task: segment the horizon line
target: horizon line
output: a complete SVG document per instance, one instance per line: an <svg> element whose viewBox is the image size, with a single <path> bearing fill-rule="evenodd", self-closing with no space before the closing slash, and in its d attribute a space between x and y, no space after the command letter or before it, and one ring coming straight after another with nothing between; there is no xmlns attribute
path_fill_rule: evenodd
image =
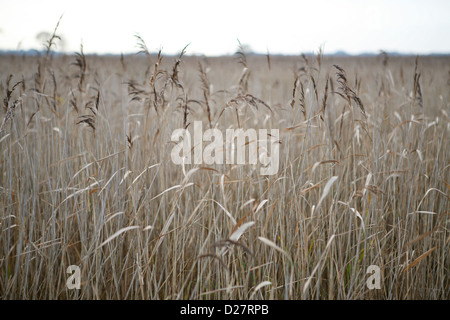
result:
<svg viewBox="0 0 450 320"><path fill-rule="evenodd" d="M323 56L343 56L353 57L364 56L378 56L385 53L389 56L450 56L450 52L436 52L422 53L412 52L390 51L380 50L376 51L364 51L357 53L350 53L344 50L338 50L328 53L322 53ZM23 55L38 56L46 53L46 49L0 49L0 55L6 55L10 54L17 55ZM313 51L306 51L295 54L291 53L275 53L267 52L265 53L252 50L244 53L247 55L252 56L267 56L268 53L271 56L280 56L291 57L304 55L311 56L317 55L317 53ZM134 52L130 51L122 52L105 52L101 53L93 51L83 53L86 56L117 56L144 55L138 51ZM211 54L197 53L186 53L182 56L187 56L196 57L200 56L211 57L227 57L236 55L236 53ZM51 54L60 55L72 55L80 52L78 51L69 51L51 50ZM166 56L177 56L181 52L175 53L165 53L161 51L162 54ZM158 51L150 52L150 55L157 55Z"/></svg>

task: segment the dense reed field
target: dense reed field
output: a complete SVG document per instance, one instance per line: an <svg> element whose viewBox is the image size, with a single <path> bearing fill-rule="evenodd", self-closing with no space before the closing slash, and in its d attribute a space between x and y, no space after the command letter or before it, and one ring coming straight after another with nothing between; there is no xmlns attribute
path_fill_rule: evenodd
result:
<svg viewBox="0 0 450 320"><path fill-rule="evenodd" d="M0 298L4 299L450 299L449 221L450 159L449 136L450 57L339 57L316 55L291 57L247 55L240 47L236 56L224 57L169 56L150 54L140 38L140 55L112 56L85 56L82 51L73 55L53 55L51 50L39 56L0 55L1 134L0 139ZM273 175L260 175L259 164L174 164L171 160L173 130L180 128L192 129L194 121L202 121L203 129L279 129L279 171ZM67 268L72 265L80 266L80 289L69 289ZM370 266L380 267L380 288L369 286Z"/></svg>

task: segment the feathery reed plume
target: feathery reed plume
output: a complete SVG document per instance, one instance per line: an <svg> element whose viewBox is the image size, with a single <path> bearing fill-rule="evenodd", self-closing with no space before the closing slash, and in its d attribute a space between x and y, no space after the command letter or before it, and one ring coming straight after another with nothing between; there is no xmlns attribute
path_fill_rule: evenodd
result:
<svg viewBox="0 0 450 320"><path fill-rule="evenodd" d="M361 100L360 99L357 95L354 90L353 90L349 87L347 79L345 70L340 67L337 65L332 65L339 71L336 73L337 79L336 81L340 84L339 88L338 89L342 92L334 92L341 96L342 98L346 100L349 107L351 107L351 100L354 100L358 106L361 110L364 116L366 116L365 110Z"/></svg>
<svg viewBox="0 0 450 320"><path fill-rule="evenodd" d="M100 90L96 88L92 87L90 88L96 92L95 96L91 96L85 105L85 109L89 110L91 114L85 114L78 117L79 121L78 119L77 125L82 123L86 124L93 130L95 135L96 127L96 118L98 113L98 109L100 100Z"/></svg>
<svg viewBox="0 0 450 320"><path fill-rule="evenodd" d="M71 65L75 66L77 69L73 75L73 79L78 79L77 88L76 87L77 95L71 87L70 91L70 99L69 104L74 108L77 113L79 113L80 109L84 104L84 97L86 89L86 75L87 65L86 58L83 51L83 44L80 44L80 52L75 53L75 62L72 62Z"/></svg>
<svg viewBox="0 0 450 320"><path fill-rule="evenodd" d="M9 105L12 100L12 95L17 87L20 85L24 86L24 79L15 83L11 88L12 89L9 89L11 80L12 80L13 76L11 73L7 78L6 83L5 93L5 97L3 100L4 104L4 108L5 112L7 110ZM14 104L18 102L18 100L14 100L12 104Z"/></svg>
<svg viewBox="0 0 450 320"><path fill-rule="evenodd" d="M181 51L177 59L176 60L172 70L172 73L170 77L172 85L174 84L179 88L183 89L183 88L179 81L178 76L178 70L180 63L181 65L183 55L186 53L186 50L189 45L188 43Z"/></svg>
<svg viewBox="0 0 450 320"><path fill-rule="evenodd" d="M318 92L315 80L313 76L311 74L310 78L312 82L314 91L314 95L316 100L317 105L319 105L319 101Z"/></svg>
<svg viewBox="0 0 450 320"><path fill-rule="evenodd" d="M327 75L326 82L326 83L324 91L324 95L322 101L322 112L325 113L326 106L328 94L328 88L329 80L330 80L328 76Z"/></svg>
<svg viewBox="0 0 450 320"><path fill-rule="evenodd" d="M95 116L93 115L89 115L89 114L87 115L82 115L79 117L79 121L76 124L78 125L82 123L84 123L86 124L93 129L94 133L96 129L95 124Z"/></svg>
<svg viewBox="0 0 450 320"><path fill-rule="evenodd" d="M320 45L318 51L317 55L316 56L317 66L318 64L319 69L321 68L323 59L323 51L324 53L323 45Z"/></svg>
<svg viewBox="0 0 450 320"><path fill-rule="evenodd" d="M235 53L238 57L238 62L244 66L241 76L239 80L239 94L242 95L246 94L248 91L248 81L250 76L250 72L248 66L246 54L244 48L239 40L240 39L237 39L238 43L238 49L236 53Z"/></svg>
<svg viewBox="0 0 450 320"><path fill-rule="evenodd" d="M415 61L414 79L413 86L413 106L415 105L416 99L419 103L419 106L423 108L423 104L422 91L420 84L420 79L421 75L418 71L418 61L419 57L417 54Z"/></svg>
<svg viewBox="0 0 450 320"><path fill-rule="evenodd" d="M209 103L210 93L211 95L210 88L211 86L205 70L202 64L199 60L198 65L202 87L203 95L205 102L210 128L212 128L211 115L210 105Z"/></svg>
<svg viewBox="0 0 450 320"><path fill-rule="evenodd" d="M39 94L43 93L45 89L45 75L46 71L45 70L45 66L43 69L41 66L41 61L39 61L37 65L37 70L33 75L34 81L33 83L34 85L31 90ZM41 99L35 99L37 110L41 110Z"/></svg>
<svg viewBox="0 0 450 320"><path fill-rule="evenodd" d="M268 49L267 48L266 58L269 72L270 70L271 72L271 59L270 54Z"/></svg>
<svg viewBox="0 0 450 320"><path fill-rule="evenodd" d="M20 97L16 99L12 99L12 96L16 88L20 85L24 86L23 82L25 81L23 79L14 84L11 89L9 89L11 80L12 80L13 75L11 74L7 77L6 84L5 92L6 94L4 100L3 98L4 105L4 109L6 112L6 114L3 120L2 124L0 128L0 136L3 132L6 124L8 120L13 119L14 117L16 107L21 103L22 99L21 97Z"/></svg>
<svg viewBox="0 0 450 320"><path fill-rule="evenodd" d="M187 123L188 109L187 97L186 95L184 100L183 107L183 126L186 130L189 124Z"/></svg>
<svg viewBox="0 0 450 320"><path fill-rule="evenodd" d="M86 58L83 51L83 44L80 44L80 52L75 52L75 57L76 55L75 62L71 63L77 67L78 67L78 71L74 76L75 79L79 79L78 84L78 89L80 93L84 92L85 88L86 69L87 67Z"/></svg>
<svg viewBox="0 0 450 320"><path fill-rule="evenodd" d="M153 96L153 108L154 106L156 112L158 112L158 102L161 100L159 95L156 90L156 82L159 76L166 73L165 71L159 69L159 67L162 62L163 58L161 53L161 49L160 48L157 55L157 59L154 65L154 70L152 74L152 76L150 80L150 91Z"/></svg>
<svg viewBox="0 0 450 320"><path fill-rule="evenodd" d="M260 99L250 94L245 94L247 95L240 95L233 99L227 102L227 106L233 106L231 105L237 106L242 103L246 103L258 109L258 105L260 104L267 108L268 109L273 113L272 109L267 103Z"/></svg>
<svg viewBox="0 0 450 320"><path fill-rule="evenodd" d="M146 91L142 89L140 85L134 80L130 80L126 82L128 90L128 95L131 96L131 100L129 101L142 101L147 93Z"/></svg>
<svg viewBox="0 0 450 320"><path fill-rule="evenodd" d="M177 86L182 89L182 85L178 83L177 72L177 66L174 71L171 77L167 77L167 71L159 69L163 59L160 49L157 55L156 61L153 66L153 71L149 80L147 79L150 73L151 67L148 67L145 76L145 80L143 84L139 84L136 80L129 80L124 83L128 85L128 94L131 98L131 101L142 101L148 113L153 106L158 115L159 111L159 105L164 105L164 92L167 85L172 82L172 78L177 82ZM138 47L139 46L143 48L139 53L143 52L147 54L148 52L142 38L138 35L135 36L139 39ZM157 82L162 76L166 76L161 90L158 93ZM145 83L148 81L148 84Z"/></svg>
<svg viewBox="0 0 450 320"><path fill-rule="evenodd" d="M301 107L301 110L305 119L306 119L306 108L305 95L303 83L304 82L300 81L300 94L299 103Z"/></svg>
<svg viewBox="0 0 450 320"><path fill-rule="evenodd" d="M244 69L244 70L241 77L240 76L239 85L239 93L242 94L246 94L248 91L248 82L250 74L250 72L248 69Z"/></svg>
<svg viewBox="0 0 450 320"><path fill-rule="evenodd" d="M330 77L328 77L329 82L330 86L330 92L332 93L334 92L334 88L333 79Z"/></svg>
<svg viewBox="0 0 450 320"><path fill-rule="evenodd" d="M120 62L122 67L122 71L124 72L128 71L127 70L124 57L123 53L121 53L120 58Z"/></svg>
<svg viewBox="0 0 450 320"><path fill-rule="evenodd" d="M218 117L217 121L219 120L226 108L234 107L234 110L236 115L238 126L238 128L241 128L238 109L244 105L247 104L258 109L258 105L260 104L267 108L273 113L272 109L267 103L260 99L250 94L247 94L243 95L239 95L236 97L227 102L225 106L222 110Z"/></svg>
<svg viewBox="0 0 450 320"><path fill-rule="evenodd" d="M141 50L136 53L138 54L144 54L148 56L150 56L150 51L149 51L147 46L143 38L137 33L133 36L136 38L137 42L136 46Z"/></svg>
<svg viewBox="0 0 450 320"><path fill-rule="evenodd" d="M176 100L180 102L179 103L178 108L181 108L183 111L183 128L186 129L187 129L190 124L189 122L188 124L188 117L190 110L189 104L192 102L200 103L198 101L194 100L189 100L188 95L186 92L182 92L184 93L178 97L177 98Z"/></svg>
<svg viewBox="0 0 450 320"><path fill-rule="evenodd" d="M238 43L238 49L235 54L238 56L238 62L244 66L244 68L248 68L247 59L246 54L244 48L239 39L237 39Z"/></svg>
<svg viewBox="0 0 450 320"><path fill-rule="evenodd" d="M100 90L94 87L92 87L90 88L96 92L96 95L90 97L89 101L86 103L85 108L88 109L95 115L98 113L98 109L100 100Z"/></svg>
<svg viewBox="0 0 450 320"><path fill-rule="evenodd" d="M51 51L54 46L56 46L56 40L61 40L61 36L57 35L57 31L63 15L61 15L52 34L48 40L44 43L44 47L46 51L45 56L43 60L39 60L37 66L37 71L34 75L34 87L32 90L38 93L43 95L48 105L51 106L48 99L48 95L45 94L45 88L47 72L47 69L49 69L49 61L51 57ZM36 99L36 105L38 110L40 110L40 99ZM54 111L51 107L52 113Z"/></svg>
<svg viewBox="0 0 450 320"><path fill-rule="evenodd" d="M60 36L56 34L60 23L63 16L63 14L62 14L59 19L53 32L50 38L50 39L47 40L44 46L45 46L46 50L46 52L45 56L47 60L49 56L51 51L51 48L56 45L55 42L55 40L61 40L61 38Z"/></svg>
<svg viewBox="0 0 450 320"><path fill-rule="evenodd" d="M292 94L292 98L290 103L292 110L294 107L295 103L295 99L297 88L300 82L298 73L296 71L294 75L294 80Z"/></svg>
<svg viewBox="0 0 450 320"><path fill-rule="evenodd" d="M69 94L70 97L69 104L73 107L77 114L79 113L78 105L78 101L77 97L74 93L72 89L70 89Z"/></svg>
<svg viewBox="0 0 450 320"><path fill-rule="evenodd" d="M131 137L132 136L127 134L126 137L127 142L128 146L129 149L131 150L133 146L133 141Z"/></svg>
<svg viewBox="0 0 450 320"><path fill-rule="evenodd" d="M41 65L40 61L37 65L37 70L34 74L34 83L35 85L33 89L32 90L36 92L41 93L43 88L42 88L44 81L43 82L44 75L42 71L41 73Z"/></svg>

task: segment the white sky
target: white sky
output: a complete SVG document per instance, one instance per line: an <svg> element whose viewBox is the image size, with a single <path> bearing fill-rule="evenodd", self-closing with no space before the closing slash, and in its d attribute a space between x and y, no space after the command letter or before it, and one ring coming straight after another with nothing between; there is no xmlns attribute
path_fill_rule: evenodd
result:
<svg viewBox="0 0 450 320"><path fill-rule="evenodd" d="M126 0L119 1L81 0L0 0L0 49L18 49L42 48L42 40L37 40L36 35L43 31L52 32L60 16L64 13L58 32L65 41L56 48L68 51L78 51L82 41L85 53L126 53L137 52L135 34L139 32L152 52L162 47L164 54L176 54L189 42L187 53L212 55L231 54L236 51L238 37L242 44L248 44L254 51L264 53L268 50L272 53L294 54L315 51L323 44L325 53L332 53L338 50L344 50L352 54L364 52L393 51L418 54L437 53L450 53L450 0L352 0L340 1L316 0L300 1L274 0L270 1L230 0L191 0L177 1L166 0L148 1Z"/></svg>

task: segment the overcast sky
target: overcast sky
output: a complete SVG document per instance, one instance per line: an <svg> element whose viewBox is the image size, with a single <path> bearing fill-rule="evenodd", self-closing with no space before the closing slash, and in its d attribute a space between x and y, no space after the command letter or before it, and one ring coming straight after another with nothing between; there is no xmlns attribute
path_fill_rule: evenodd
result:
<svg viewBox="0 0 450 320"><path fill-rule="evenodd" d="M56 48L71 52L78 51L82 41L85 53L128 53L138 51L134 34L139 33L153 52L162 47L163 53L170 54L178 53L189 42L187 53L212 55L231 54L236 51L237 38L244 44L248 44L254 51L287 54L316 51L323 44L325 53L332 53L341 49L352 54L364 52L393 51L418 54L437 53L450 53L450 0L360 0L332 1L324 0L293 1L277 0L271 1L229 0L225 1L192 0L176 1L167 0L147 1L125 0L120 1L80 0L67 1L61 0L0 0L0 49L42 49L43 38L36 38L40 32L52 32L60 16L64 14L58 30L64 41Z"/></svg>

